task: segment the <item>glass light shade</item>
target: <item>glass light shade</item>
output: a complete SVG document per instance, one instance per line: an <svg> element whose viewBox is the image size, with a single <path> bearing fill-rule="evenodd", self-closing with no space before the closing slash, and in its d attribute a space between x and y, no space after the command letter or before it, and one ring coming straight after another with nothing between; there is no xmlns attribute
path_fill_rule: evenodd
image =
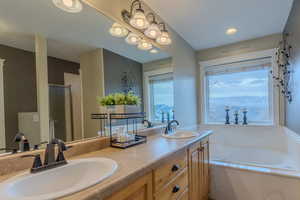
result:
<svg viewBox="0 0 300 200"><path fill-rule="evenodd" d="M146 30L145 32L144 32L146 36L152 39L156 39L161 33L161 32L157 24L156 23L152 23Z"/></svg>
<svg viewBox="0 0 300 200"><path fill-rule="evenodd" d="M164 31L163 31L160 36L157 37L156 42L161 45L169 45L173 42L172 41L170 37L168 32Z"/></svg>
<svg viewBox="0 0 300 200"><path fill-rule="evenodd" d="M158 51L157 49L151 49L150 52L151 53L155 54L159 52Z"/></svg>
<svg viewBox="0 0 300 200"><path fill-rule="evenodd" d="M140 39L140 38L137 34L131 33L129 33L125 40L128 44L133 45L137 45L139 43Z"/></svg>
<svg viewBox="0 0 300 200"><path fill-rule="evenodd" d="M83 7L82 6L81 2L78 0L52 0L55 6L67 12L76 13L81 12Z"/></svg>
<svg viewBox="0 0 300 200"><path fill-rule="evenodd" d="M138 48L141 50L148 50L152 49L152 44L148 42L145 40L141 40L138 45Z"/></svg>
<svg viewBox="0 0 300 200"><path fill-rule="evenodd" d="M117 37L124 37L128 34L128 30L119 24L118 23L114 23L110 29L109 31L112 36Z"/></svg>
<svg viewBox="0 0 300 200"><path fill-rule="evenodd" d="M141 30L145 29L149 26L149 22L147 20L145 15L143 11L139 10L137 10L133 15L130 20L129 23L134 27L138 29L142 29Z"/></svg>

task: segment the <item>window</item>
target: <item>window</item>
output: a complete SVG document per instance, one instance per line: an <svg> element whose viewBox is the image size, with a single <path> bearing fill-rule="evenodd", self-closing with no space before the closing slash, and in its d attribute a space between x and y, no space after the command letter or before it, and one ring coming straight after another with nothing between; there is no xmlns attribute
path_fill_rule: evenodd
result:
<svg viewBox="0 0 300 200"><path fill-rule="evenodd" d="M166 74L161 74L157 75L149 76L149 87L150 103L150 107L149 105L150 111L151 121L161 121L162 117L162 113L164 113L164 117L167 118L167 114L168 112L171 119L173 116L174 99L173 78L172 73L164 73Z"/></svg>
<svg viewBox="0 0 300 200"><path fill-rule="evenodd" d="M270 71L272 66L270 57L264 59L260 59L249 61L235 63L231 64L214 66L205 68L205 115L205 122L209 124L224 124L226 114L225 107L230 107L229 117L232 124L234 120L234 113L239 112L239 121L242 122L242 110L246 109L248 111L247 116L249 124L273 124L273 91L272 80L270 77Z"/></svg>

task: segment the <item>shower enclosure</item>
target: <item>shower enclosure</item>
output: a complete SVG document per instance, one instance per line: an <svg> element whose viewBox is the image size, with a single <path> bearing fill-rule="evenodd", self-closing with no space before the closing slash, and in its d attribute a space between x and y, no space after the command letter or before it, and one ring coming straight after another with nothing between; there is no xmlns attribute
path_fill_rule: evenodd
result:
<svg viewBox="0 0 300 200"><path fill-rule="evenodd" d="M73 121L72 96L72 92L71 87L70 85L66 86L65 85L49 84L49 103L50 125L50 133L55 137L64 141L73 141L74 139Z"/></svg>

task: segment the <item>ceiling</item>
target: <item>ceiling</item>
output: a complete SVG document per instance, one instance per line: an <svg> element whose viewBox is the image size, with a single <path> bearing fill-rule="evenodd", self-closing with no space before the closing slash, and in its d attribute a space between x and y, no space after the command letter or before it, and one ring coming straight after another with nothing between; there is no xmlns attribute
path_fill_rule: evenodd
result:
<svg viewBox="0 0 300 200"><path fill-rule="evenodd" d="M82 12L75 14L65 12L57 8L52 4L52 0L2 0L0 3L0 43L5 45L32 51L34 51L34 34L38 33L48 38L48 55L59 58L76 62L79 62L79 56L83 53L98 48L104 48L139 62L143 63L168 57L170 56L163 52L156 54L152 54L148 52L139 50L136 47L128 45L123 39L112 37L108 31L113 22L108 18L104 16L89 6L85 5Z"/></svg>
<svg viewBox="0 0 300 200"><path fill-rule="evenodd" d="M284 28L292 6L293 0L143 0L154 10L178 33L196 50L204 49L219 46L244 40L251 39L277 33L281 33ZM234 27L238 29L238 33L234 35L229 36L225 34L226 30L231 27Z"/></svg>

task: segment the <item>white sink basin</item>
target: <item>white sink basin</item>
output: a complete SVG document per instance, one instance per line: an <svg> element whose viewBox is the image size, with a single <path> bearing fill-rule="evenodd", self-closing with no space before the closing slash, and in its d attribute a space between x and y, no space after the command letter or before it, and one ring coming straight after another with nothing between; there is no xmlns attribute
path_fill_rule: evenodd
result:
<svg viewBox="0 0 300 200"><path fill-rule="evenodd" d="M183 139L188 138L195 137L199 134L198 133L190 131L186 131L180 130L181 131L177 131L174 133L166 134L162 134L163 137L171 139Z"/></svg>
<svg viewBox="0 0 300 200"><path fill-rule="evenodd" d="M71 194L79 191L96 184L102 181L113 174L116 170L118 166L116 162L113 160L105 158L90 158L88 159L80 159L71 161L66 165L34 174L27 172L12 178L0 184L0 199L3 200L51 200Z"/></svg>

